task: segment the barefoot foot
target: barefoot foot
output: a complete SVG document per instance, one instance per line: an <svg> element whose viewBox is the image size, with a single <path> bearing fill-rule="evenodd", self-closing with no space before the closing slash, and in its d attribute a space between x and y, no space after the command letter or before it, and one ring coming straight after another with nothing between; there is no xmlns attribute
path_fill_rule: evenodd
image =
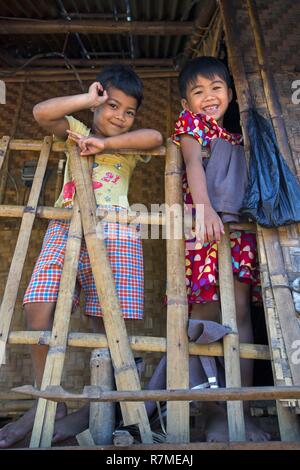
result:
<svg viewBox="0 0 300 470"><path fill-rule="evenodd" d="M89 404L76 411L55 422L54 432L52 440L52 443L56 443L74 437L78 434L82 432L89 427Z"/></svg>
<svg viewBox="0 0 300 470"><path fill-rule="evenodd" d="M24 438L32 429L33 427L36 410L37 405L36 404L22 416L17 420L7 424L0 431L0 448L8 448ZM61 419L67 412L65 403L59 403L57 407L56 419Z"/></svg>

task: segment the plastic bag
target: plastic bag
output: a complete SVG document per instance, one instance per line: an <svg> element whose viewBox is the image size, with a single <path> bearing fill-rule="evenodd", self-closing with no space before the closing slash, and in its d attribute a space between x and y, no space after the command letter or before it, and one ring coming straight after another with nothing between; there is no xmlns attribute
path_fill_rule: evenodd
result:
<svg viewBox="0 0 300 470"><path fill-rule="evenodd" d="M250 152L251 156L249 166L249 180L242 207L241 214L248 216L259 224L265 227L276 227L300 221L300 186L296 178L288 167L278 148L275 134L272 125L262 116L253 109L249 111L248 132L250 143Z"/></svg>

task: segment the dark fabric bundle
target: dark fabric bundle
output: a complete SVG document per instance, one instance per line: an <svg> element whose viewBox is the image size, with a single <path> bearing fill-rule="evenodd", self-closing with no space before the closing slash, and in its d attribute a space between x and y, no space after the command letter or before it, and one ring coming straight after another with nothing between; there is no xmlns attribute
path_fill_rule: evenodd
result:
<svg viewBox="0 0 300 470"><path fill-rule="evenodd" d="M251 218L264 227L276 227L300 221L300 186L296 178L288 167L278 148L275 134L272 125L262 116L252 108L249 113L248 130L251 156L249 167L249 182L243 203L242 214Z"/></svg>

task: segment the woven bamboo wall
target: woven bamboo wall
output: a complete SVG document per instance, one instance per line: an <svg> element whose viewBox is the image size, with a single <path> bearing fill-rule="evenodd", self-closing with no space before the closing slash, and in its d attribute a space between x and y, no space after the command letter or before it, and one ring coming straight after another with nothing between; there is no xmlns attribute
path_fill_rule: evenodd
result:
<svg viewBox="0 0 300 470"><path fill-rule="evenodd" d="M165 288L165 242L161 240L144 240L145 277L145 320L136 322L129 330L129 334L139 334L156 336L165 335L165 321L166 309L163 303ZM179 101L176 90L176 79L144 79L145 99L137 119L137 127L152 127L160 130L165 138L169 135L179 109ZM22 101L15 134L15 138L42 138L45 132L36 125L32 116L32 108L36 103L51 97L74 94L80 92L78 85L75 81L51 83L28 83L24 85ZM130 203L157 204L164 202L164 157L154 157L150 163L138 165L132 179L129 196ZM27 383L32 383L33 377L30 357L28 348L24 346L8 346L7 365L1 369L0 380L0 392L7 392L11 387ZM26 329L22 311L22 299L42 243L43 235L47 226L47 221L37 220L34 226L27 259L22 279L13 321L13 330ZM25 204L28 197L28 190L21 181L21 170L25 160L33 160L37 158L37 153L29 152L11 152L6 193L4 204ZM67 354L64 378L64 383L67 388L80 390L84 385L89 383L89 352L72 347ZM19 221L14 219L0 221L0 235L1 239L0 258L0 295L2 295L14 248L18 233ZM7 102L0 117L0 135L10 135L15 121L18 98L20 98L21 84L9 83L7 87ZM60 155L52 154L49 163L49 175L39 204L50 206L54 204L57 165ZM88 331L87 321L82 310L72 316L71 331ZM144 378L151 376L158 356L148 354ZM92 117L87 111L77 116L86 122Z"/></svg>

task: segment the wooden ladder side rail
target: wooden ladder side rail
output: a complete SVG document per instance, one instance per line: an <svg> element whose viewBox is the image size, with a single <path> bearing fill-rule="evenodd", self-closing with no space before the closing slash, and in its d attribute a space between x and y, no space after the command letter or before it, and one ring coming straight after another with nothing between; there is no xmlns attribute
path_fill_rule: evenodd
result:
<svg viewBox="0 0 300 470"><path fill-rule="evenodd" d="M180 388L189 389L189 354L187 330L188 316L188 309L185 278L185 249L183 237L183 227L182 176L182 158L179 148L169 139L167 145L165 176L166 207L170 215L170 224L167 228L166 234L167 244L167 356L167 390ZM185 402L167 402L167 441L174 443L189 443L189 402Z"/></svg>
<svg viewBox="0 0 300 470"><path fill-rule="evenodd" d="M75 288L76 278L81 245L82 235L81 219L77 200L75 200L73 211L73 215L70 226L67 241L62 274L60 284L49 348L45 365L41 388L43 390L50 385L60 385L62 376L66 350L69 325L71 316L73 296ZM30 443L30 447L34 448L39 447L51 447L51 443L54 427L56 408L56 404L43 399L39 399Z"/></svg>
<svg viewBox="0 0 300 470"><path fill-rule="evenodd" d="M122 315L111 269L107 254L101 227L96 216L96 204L91 182L88 159L80 157L78 149L75 145L70 145L70 159L71 171L75 179L85 239L90 259L96 287L103 311L103 319L110 352L112 358L114 369L117 389L140 390L141 386L128 338L124 319ZM125 425L132 424L138 424L143 443L153 443L152 434L144 402L134 404L126 403L121 405L123 418Z"/></svg>
<svg viewBox="0 0 300 470"><path fill-rule="evenodd" d="M219 285L220 283L221 316L223 325L231 327L232 332L224 336L223 340L224 350L225 375L226 387L241 387L241 379L239 342L239 338L236 319L236 308L235 301L234 282L232 268L232 261L230 243L230 236L228 224L224 225L225 234L222 237L218 247ZM245 425L243 407L243 403L240 401L227 402L227 413L229 437L229 441L246 441L245 430Z"/></svg>
<svg viewBox="0 0 300 470"><path fill-rule="evenodd" d="M50 152L52 141L52 137L45 137L42 146L38 163L29 197L27 206L24 212L18 237L5 288L0 310L0 367L5 361L5 353L7 340L16 300L20 281L26 257L38 202Z"/></svg>
<svg viewBox="0 0 300 470"><path fill-rule="evenodd" d="M226 41L228 45L228 50L229 60L235 84L238 100L241 119L245 141L245 150L247 150L248 142L247 128L248 116L248 111L252 104L251 95L245 69L242 53L239 47L239 35L236 26L236 15L235 6L232 0L220 0L220 7L223 19L225 29ZM282 440L290 440L291 428L294 428L298 441L300 438L300 432L298 432L299 425L297 416L289 411L284 410L281 403L277 401L277 408L281 417L279 421L280 431ZM261 236L258 237L258 251L261 258L262 251L266 250L266 258L269 260L272 255L271 244L276 243L277 249L280 249L280 245L274 238L270 243L268 239L268 229L261 228ZM293 309L291 293L284 294L286 303L282 312L278 293L275 297L276 286L273 290L275 306L280 318L285 315L286 308L290 313ZM295 331L295 339L299 338L298 327ZM263 247L265 238L269 242ZM266 322L268 322L268 317L266 314ZM270 348L272 356L273 353L272 348ZM282 292L288 289L281 289ZM275 229L272 234L276 233ZM272 284L272 279L269 280ZM265 304L265 311L267 307ZM290 321L290 318L286 320ZM276 381L276 375L274 377Z"/></svg>
<svg viewBox="0 0 300 470"><path fill-rule="evenodd" d="M0 172L2 168L4 163L8 155L9 149L9 144L11 137L9 136L3 136L0 143Z"/></svg>

